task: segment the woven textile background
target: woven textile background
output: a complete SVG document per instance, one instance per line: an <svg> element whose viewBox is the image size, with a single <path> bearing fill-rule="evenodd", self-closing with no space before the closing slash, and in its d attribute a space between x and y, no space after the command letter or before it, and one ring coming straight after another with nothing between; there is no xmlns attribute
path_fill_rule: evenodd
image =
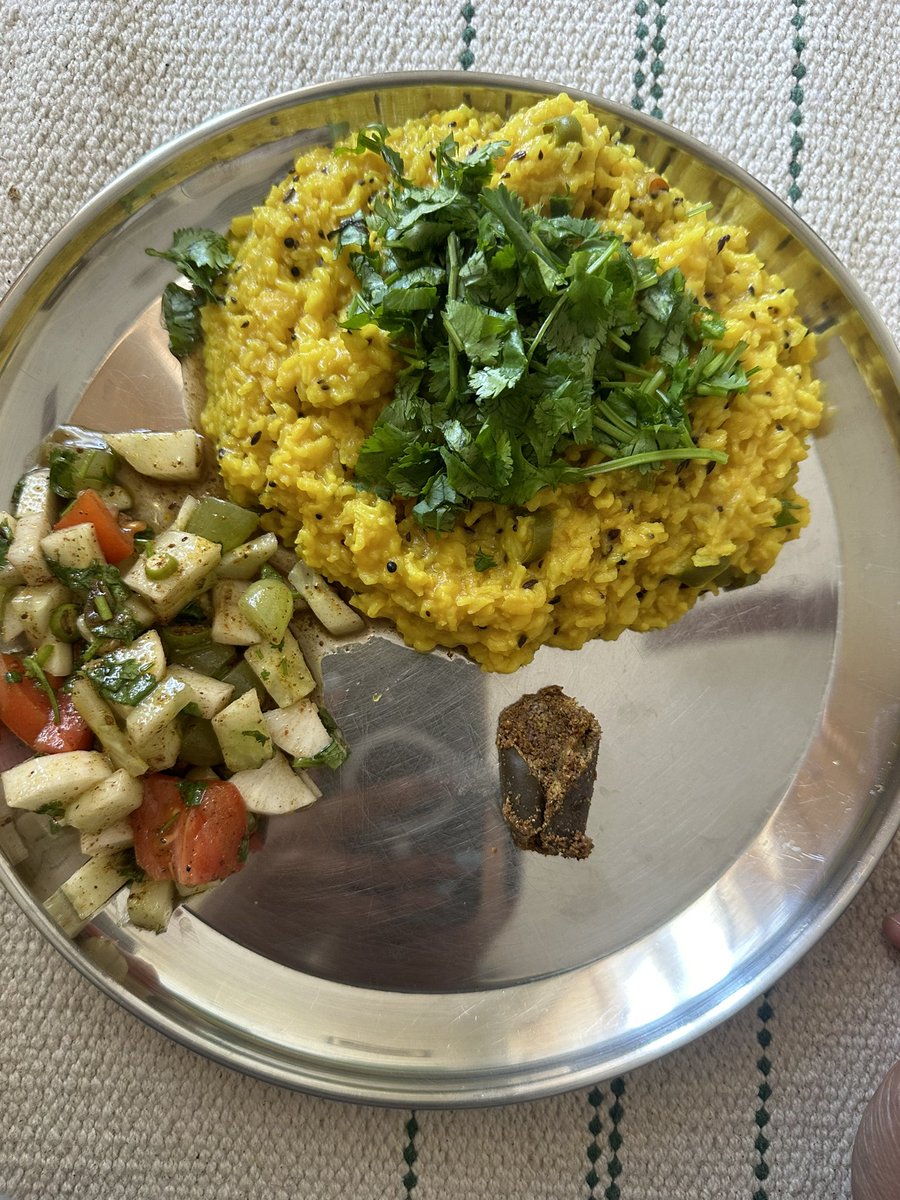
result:
<svg viewBox="0 0 900 1200"><path fill-rule="evenodd" d="M879 938L880 916L900 903L900 846L894 845L850 909L812 952L762 999L692 1045L621 1079L551 1100L483 1111L415 1113L341 1105L287 1092L238 1076L171 1044L102 997L42 943L7 897L0 895L0 1193L17 1200L238 1200L495 1200L506 1197L554 1200L775 1200L849 1197L849 1153L861 1109L883 1073L900 1054L900 960ZM680 0L499 0L461 5L461 0L283 0L0 0L0 294L36 250L91 194L146 151L217 112L299 85L385 70L459 67L535 76L594 91L653 113L710 143L790 201L855 274L897 337L900 333L900 210L895 199L900 172L897 7L858 0L736 0L727 5Z"/></svg>

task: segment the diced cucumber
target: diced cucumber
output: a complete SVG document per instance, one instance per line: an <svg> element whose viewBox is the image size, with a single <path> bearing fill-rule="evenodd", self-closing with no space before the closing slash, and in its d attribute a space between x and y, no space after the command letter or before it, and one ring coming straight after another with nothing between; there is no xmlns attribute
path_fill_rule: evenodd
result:
<svg viewBox="0 0 900 1200"><path fill-rule="evenodd" d="M0 564L0 587L10 587L23 583L22 578L17 569L9 563L6 555L2 555L3 560ZM0 510L0 534L7 547L7 552L15 533L16 523L15 518L8 512Z"/></svg>
<svg viewBox="0 0 900 1200"><path fill-rule="evenodd" d="M234 689L231 685L201 673L182 666L172 666L169 671L170 675L188 685L194 692L196 705L202 718L211 719L227 705L233 696Z"/></svg>
<svg viewBox="0 0 900 1200"><path fill-rule="evenodd" d="M124 769L119 769L83 794L66 809L65 819L67 824L87 833L98 833L126 817L140 806L142 799L142 788L140 782L131 776Z"/></svg>
<svg viewBox="0 0 900 1200"><path fill-rule="evenodd" d="M39 516L49 521L56 517L56 503L55 496L50 486L50 473L48 468L42 468L27 473L22 479L16 506L15 516L17 521L26 516Z"/></svg>
<svg viewBox="0 0 900 1200"><path fill-rule="evenodd" d="M133 845L133 830L129 818L124 818L97 833L90 833L82 832L80 836L80 845L81 853L88 856L92 856L99 853L127 848Z"/></svg>
<svg viewBox="0 0 900 1200"><path fill-rule="evenodd" d="M172 572L166 578L149 578L146 571L148 560L142 556L138 559L125 578L126 584L143 597L161 620L170 620L192 599L206 588L209 575L218 564L221 552L217 544L185 532L170 530L159 535L154 541L154 558L161 559L169 558L175 563Z"/></svg>
<svg viewBox="0 0 900 1200"><path fill-rule="evenodd" d="M365 622L361 615L349 607L320 575L299 560L288 575L288 581L305 600L314 614L330 633L336 636L346 636L362 632L365 628Z"/></svg>
<svg viewBox="0 0 900 1200"><path fill-rule="evenodd" d="M140 667L158 681L164 677L166 670L166 657L160 637L155 629L150 629L130 643L101 655L96 661L118 665L131 661L137 662Z"/></svg>
<svg viewBox="0 0 900 1200"><path fill-rule="evenodd" d="M263 717L256 691L248 691L228 705L212 719L212 725L220 745L224 761L229 770L236 771L257 767L273 755L274 748Z"/></svg>
<svg viewBox="0 0 900 1200"><path fill-rule="evenodd" d="M200 501L185 527L189 532L215 542L221 546L223 553L234 549L247 539L257 529L259 522L258 514L229 501L206 495Z"/></svg>
<svg viewBox="0 0 900 1200"><path fill-rule="evenodd" d="M180 756L184 762L203 768L213 767L223 762L222 750L210 720L189 717L184 719L182 732Z"/></svg>
<svg viewBox="0 0 900 1200"><path fill-rule="evenodd" d="M213 589L213 612L212 637L214 642L221 644L247 646L261 641L261 634L242 612L240 602L250 584L242 581L227 579L217 582Z"/></svg>
<svg viewBox="0 0 900 1200"><path fill-rule="evenodd" d="M198 507L199 503L196 497L189 495L184 498L174 520L169 527L170 530L177 531L186 531L191 517Z"/></svg>
<svg viewBox="0 0 900 1200"><path fill-rule="evenodd" d="M67 805L112 773L110 766L104 755L94 751L69 751L28 760L1 773L0 777L6 801L10 807L37 811L47 805Z"/></svg>
<svg viewBox="0 0 900 1200"><path fill-rule="evenodd" d="M114 508L117 512L129 510L133 504L133 497L123 486L112 484L106 487L96 489L99 496L107 506Z"/></svg>
<svg viewBox="0 0 900 1200"><path fill-rule="evenodd" d="M159 933L164 931L173 912L176 902L175 885L169 880L147 880L131 883L129 891L127 909L129 919L137 927Z"/></svg>
<svg viewBox="0 0 900 1200"><path fill-rule="evenodd" d="M98 563L106 562L97 537L94 525L88 521L80 524L57 530L53 530L42 539L40 545L45 558L64 568L86 568Z"/></svg>
<svg viewBox="0 0 900 1200"><path fill-rule="evenodd" d="M81 919L87 920L102 907L127 881L131 865L129 851L114 851L92 857L58 889L69 901Z"/></svg>
<svg viewBox="0 0 900 1200"><path fill-rule="evenodd" d="M240 659L221 677L223 682L230 684L234 689L234 699L250 690L255 690L261 705L269 699L266 689L256 674L244 660Z"/></svg>
<svg viewBox="0 0 900 1200"><path fill-rule="evenodd" d="M216 643L211 642L196 649L170 654L171 663L214 678L223 678L237 660L237 652L233 647Z"/></svg>
<svg viewBox="0 0 900 1200"><path fill-rule="evenodd" d="M172 482L191 482L200 478L203 466L203 438L191 428L168 432L132 431L105 435L106 439L113 450L138 472L148 478Z"/></svg>
<svg viewBox="0 0 900 1200"><path fill-rule="evenodd" d="M317 705L305 697L286 708L280 708L264 713L264 719L275 745L293 757L312 758L331 744L332 736L321 720Z"/></svg>
<svg viewBox="0 0 900 1200"><path fill-rule="evenodd" d="M196 703L196 698L191 688L181 680L168 673L147 696L136 705L126 719L126 731L137 748L154 738L166 725L174 721L177 716L188 704Z"/></svg>
<svg viewBox="0 0 900 1200"><path fill-rule="evenodd" d="M173 722L164 726L159 732L149 739L141 742L139 747L141 755L146 759L150 772L165 771L174 766L180 757L182 740L178 722Z"/></svg>
<svg viewBox="0 0 900 1200"><path fill-rule="evenodd" d="M269 761L257 768L238 771L229 780L241 794L249 812L266 815L278 815L291 812L311 804L317 799L316 795L303 779L295 773L282 753L278 750Z"/></svg>
<svg viewBox="0 0 900 1200"><path fill-rule="evenodd" d="M280 642L286 633L294 612L294 607L292 591L284 581L279 578L263 578L249 583L239 601L239 611L259 632L264 640L274 643Z"/></svg>
<svg viewBox="0 0 900 1200"><path fill-rule="evenodd" d="M288 707L314 690L315 683L296 640L288 630L279 646L266 643L249 646L245 653L245 660L256 674L278 707Z"/></svg>
<svg viewBox="0 0 900 1200"><path fill-rule="evenodd" d="M74 660L72 645L51 639L47 639L38 649L38 653L46 655L43 661L43 668L47 674L59 677L66 677L72 673Z"/></svg>
<svg viewBox="0 0 900 1200"><path fill-rule="evenodd" d="M7 561L28 584L46 584L53 578L41 550L41 540L50 533L56 513L56 500L49 483L49 469L42 469L28 473L25 477L17 505L15 533L7 555Z"/></svg>
<svg viewBox="0 0 900 1200"><path fill-rule="evenodd" d="M123 769L133 776L143 775L148 769L148 764L137 751L130 738L118 725L113 711L100 696L90 681L83 677L77 677L72 683L70 691L73 705L103 746L115 766Z"/></svg>
<svg viewBox="0 0 900 1200"><path fill-rule="evenodd" d="M244 543L224 553L217 569L217 576L221 579L251 580L259 570L278 551L278 539L273 533L267 533L259 537Z"/></svg>
<svg viewBox="0 0 900 1200"><path fill-rule="evenodd" d="M51 637L51 619L55 610L61 605L71 600L71 593L60 583L55 581L39 585L25 586L14 589L8 598L3 617L2 637L5 642L15 641L23 633L32 646L38 646Z"/></svg>

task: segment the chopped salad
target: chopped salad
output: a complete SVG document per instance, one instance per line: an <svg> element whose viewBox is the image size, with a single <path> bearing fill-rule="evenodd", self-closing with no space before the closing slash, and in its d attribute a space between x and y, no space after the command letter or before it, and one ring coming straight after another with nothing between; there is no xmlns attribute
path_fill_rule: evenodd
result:
<svg viewBox="0 0 900 1200"><path fill-rule="evenodd" d="M259 514L217 496L191 493L202 485L206 452L203 436L189 429L163 433L145 431L100 435L74 430L43 445L40 466L24 475L15 489L10 511L0 514L0 722L35 754L0 774L7 806L44 815L54 825L76 828L86 863L46 901L46 909L72 935L123 886L129 887L128 914L136 925L161 932L178 901L241 870L255 844L260 818L292 812L314 802L320 794L307 769L340 766L348 752L340 731L316 698L317 684L298 640L297 618L306 609L336 637L360 633L366 624L323 579L259 527ZM152 529L121 481L124 463L128 479L187 486L183 502L167 528Z"/></svg>

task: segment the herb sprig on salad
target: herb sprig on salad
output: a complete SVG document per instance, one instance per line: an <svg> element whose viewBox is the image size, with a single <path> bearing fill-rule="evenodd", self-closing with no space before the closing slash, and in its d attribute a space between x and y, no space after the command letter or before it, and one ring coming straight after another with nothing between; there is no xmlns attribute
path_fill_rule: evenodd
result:
<svg viewBox="0 0 900 1200"><path fill-rule="evenodd" d="M342 324L351 331L373 323L387 332L404 362L393 399L362 446L356 466L357 485L382 497L414 499L413 512L423 526L441 531L451 528L459 514L479 500L522 506L544 487L583 481L601 473L631 467L647 472L664 462L693 459L724 463L725 453L695 444L688 409L693 397L743 391L749 379L739 360L747 344L719 349L725 323L692 295L679 268L659 272L654 259L634 255L622 239L593 219L574 217L565 197L553 200L548 214L527 207L505 185L488 186L504 143L490 141L461 158L451 135L435 151L436 185L423 187L412 184L384 126L372 125L359 132L355 145L337 149L338 154L379 153L390 169L390 187L365 211L349 216L331 236L336 252L347 250L359 285Z"/></svg>

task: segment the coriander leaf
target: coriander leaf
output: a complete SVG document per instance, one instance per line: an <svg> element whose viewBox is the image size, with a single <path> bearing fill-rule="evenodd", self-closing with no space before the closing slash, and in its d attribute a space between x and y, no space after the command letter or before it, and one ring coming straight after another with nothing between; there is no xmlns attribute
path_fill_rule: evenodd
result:
<svg viewBox="0 0 900 1200"><path fill-rule="evenodd" d="M174 264L189 281L196 292L205 300L215 301L219 299L212 289L215 281L234 261L225 238L212 229L176 229L171 248L165 252L150 248L145 251L150 256L162 258Z"/></svg>
<svg viewBox="0 0 900 1200"><path fill-rule="evenodd" d="M84 618L95 637L130 643L142 630L141 624L134 618L129 607L132 594L115 566L99 562L84 568L63 567L56 561L48 560L48 568L66 587L77 593L84 606Z"/></svg>
<svg viewBox="0 0 900 1200"><path fill-rule="evenodd" d="M497 566L496 561L488 554L479 549L476 553L474 560L474 566L476 571L483 572Z"/></svg>
<svg viewBox="0 0 900 1200"><path fill-rule="evenodd" d="M781 528L800 523L798 518L793 514L802 510L802 505L782 498L780 501L780 510L773 523L775 528Z"/></svg>
<svg viewBox="0 0 900 1200"><path fill-rule="evenodd" d="M335 147L334 154L338 156L345 155L360 155L368 151L379 154L387 164L395 178L399 181L404 182L404 163L399 154L387 145L389 131L383 124L373 123L359 130L355 145Z"/></svg>
<svg viewBox="0 0 900 1200"><path fill-rule="evenodd" d="M313 756L295 758L292 763L293 769L297 771L318 766L324 766L334 769L339 768L349 757L349 748L340 730L328 710L323 707L319 707L319 716L326 730L331 736L331 742L322 750Z"/></svg>
<svg viewBox="0 0 900 1200"><path fill-rule="evenodd" d="M206 302L221 302L221 298L214 290L215 281L234 261L225 238L212 229L176 229L171 247L166 252L147 247L146 254L171 262L189 281L191 289L186 289L175 283L168 284L163 292L162 309L164 322L169 335L170 350L177 358L184 358L198 342L201 333L199 310Z"/></svg>
<svg viewBox="0 0 900 1200"><path fill-rule="evenodd" d="M169 336L169 349L174 356L181 359L187 356L200 339L201 331L199 312L202 302L191 292L186 290L176 283L169 283L164 290L162 301L162 313L165 326Z"/></svg>
<svg viewBox="0 0 900 1200"><path fill-rule="evenodd" d="M180 781L177 786L183 803L188 807L198 807L201 803L204 794L209 784L209 780L189 780L185 779Z"/></svg>
<svg viewBox="0 0 900 1200"><path fill-rule="evenodd" d="M110 657L99 657L84 665L82 669L103 697L114 702L131 706L136 705L156 687L156 681L152 674L136 659L128 659L122 660Z"/></svg>
<svg viewBox="0 0 900 1200"><path fill-rule="evenodd" d="M101 490L109 486L114 480L116 458L112 451L95 446L67 446L55 445L49 449L47 459L51 489L59 496L65 499L75 498L79 491L89 488Z"/></svg>

